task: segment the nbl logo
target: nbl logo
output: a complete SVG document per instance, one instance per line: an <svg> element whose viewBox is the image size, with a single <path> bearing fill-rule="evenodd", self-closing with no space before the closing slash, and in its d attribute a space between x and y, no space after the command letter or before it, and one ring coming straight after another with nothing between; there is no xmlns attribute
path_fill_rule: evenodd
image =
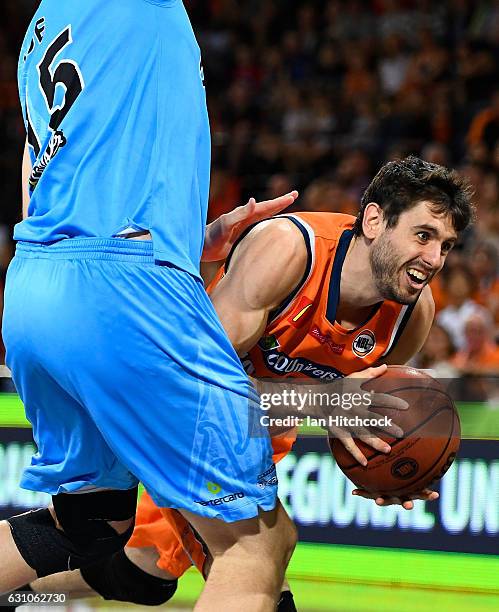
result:
<svg viewBox="0 0 499 612"><path fill-rule="evenodd" d="M375 349L376 341L374 333L369 330L364 330L356 336L352 344L352 349L355 355L362 358L368 355Z"/></svg>

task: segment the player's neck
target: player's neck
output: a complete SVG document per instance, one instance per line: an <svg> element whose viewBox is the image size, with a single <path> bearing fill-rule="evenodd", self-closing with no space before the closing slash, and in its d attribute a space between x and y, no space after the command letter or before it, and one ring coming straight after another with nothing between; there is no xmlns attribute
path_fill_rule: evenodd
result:
<svg viewBox="0 0 499 612"><path fill-rule="evenodd" d="M347 308L353 311L357 310L362 311L367 308L371 307L383 300L377 289L372 275L368 248L363 237L356 238L354 237L350 245L346 256L343 265L340 284L340 305L342 310Z"/></svg>

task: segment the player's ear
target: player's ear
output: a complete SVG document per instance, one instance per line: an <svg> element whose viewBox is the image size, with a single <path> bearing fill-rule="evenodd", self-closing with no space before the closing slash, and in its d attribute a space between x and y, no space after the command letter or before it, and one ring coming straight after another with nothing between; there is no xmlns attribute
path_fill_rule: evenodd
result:
<svg viewBox="0 0 499 612"><path fill-rule="evenodd" d="M375 239L381 232L383 228L383 212L380 206L374 202L369 202L365 208L363 217L362 230L365 237L371 240Z"/></svg>

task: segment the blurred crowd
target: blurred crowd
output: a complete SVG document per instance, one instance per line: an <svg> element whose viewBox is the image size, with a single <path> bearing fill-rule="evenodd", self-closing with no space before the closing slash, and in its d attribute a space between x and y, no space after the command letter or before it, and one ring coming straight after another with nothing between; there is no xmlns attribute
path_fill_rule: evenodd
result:
<svg viewBox="0 0 499 612"><path fill-rule="evenodd" d="M302 193L295 208L318 211L338 211L356 214L361 194L379 167L387 160L413 153L428 160L453 167L468 177L475 189L476 223L449 257L445 269L433 287L438 313L430 338L415 363L448 374L499 373L499 285L498 268L499 236L499 0L184 0L201 45L213 138L213 157L210 214L211 219L253 196L263 200L296 188ZM11 254L10 228L19 214L18 169L24 134L19 115L15 78L18 47L36 2L32 0L2 0L3 19L0 29L0 171L4 201L0 215L0 266L4 268Z"/></svg>

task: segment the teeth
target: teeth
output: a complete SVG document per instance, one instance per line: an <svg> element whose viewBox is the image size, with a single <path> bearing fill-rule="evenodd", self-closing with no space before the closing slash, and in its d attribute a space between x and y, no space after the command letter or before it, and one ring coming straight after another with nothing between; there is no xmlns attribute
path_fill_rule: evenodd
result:
<svg viewBox="0 0 499 612"><path fill-rule="evenodd" d="M409 269L408 268L408 273L415 277L419 280L424 281L428 278L428 276L421 272L415 269L411 269L413 268Z"/></svg>

